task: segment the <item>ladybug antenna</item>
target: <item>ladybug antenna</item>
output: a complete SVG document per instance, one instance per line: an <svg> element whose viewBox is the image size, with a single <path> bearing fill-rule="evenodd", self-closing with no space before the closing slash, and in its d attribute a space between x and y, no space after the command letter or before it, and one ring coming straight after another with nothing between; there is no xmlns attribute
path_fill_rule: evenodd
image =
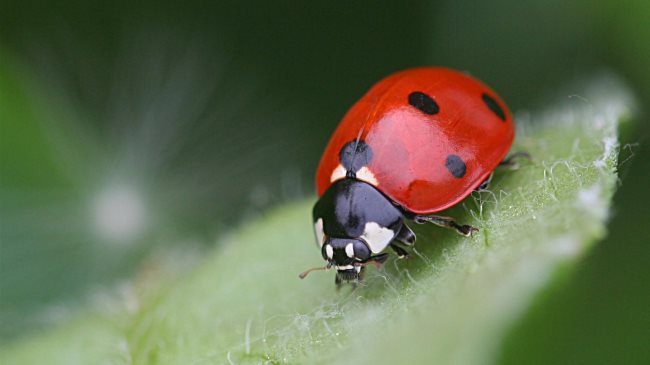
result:
<svg viewBox="0 0 650 365"><path fill-rule="evenodd" d="M303 279L310 273L314 271L327 270L331 268L332 267L331 263L329 263L325 266L321 267L317 267L311 268L299 274L299 278L302 279Z"/></svg>

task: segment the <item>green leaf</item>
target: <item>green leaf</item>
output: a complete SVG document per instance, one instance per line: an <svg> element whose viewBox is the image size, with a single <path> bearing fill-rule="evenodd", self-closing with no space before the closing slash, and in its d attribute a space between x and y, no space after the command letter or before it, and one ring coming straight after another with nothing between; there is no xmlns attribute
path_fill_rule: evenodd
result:
<svg viewBox="0 0 650 365"><path fill-rule="evenodd" d="M543 112L519 114L516 149L531 152L534 162L523 161L518 171L498 171L488 192L472 195L459 206L445 213L481 229L470 239L433 226L417 226L418 242L410 260L390 260L382 270L371 270L364 286L335 291L332 272L314 274L302 281L296 275L309 267L323 264L313 239L310 211L314 199L283 206L222 239L218 249L203 259L197 269L173 279L164 262L143 267L143 274L103 308L49 332L6 346L0 353L0 363L41 364L131 363L140 364L280 363L413 363L484 363L496 359L502 338L530 305L537 292L562 270L569 268L604 234L611 198L617 182L618 124L632 116L633 102L625 88L612 77L604 77L582 88L573 87L561 95L574 95Z"/></svg>

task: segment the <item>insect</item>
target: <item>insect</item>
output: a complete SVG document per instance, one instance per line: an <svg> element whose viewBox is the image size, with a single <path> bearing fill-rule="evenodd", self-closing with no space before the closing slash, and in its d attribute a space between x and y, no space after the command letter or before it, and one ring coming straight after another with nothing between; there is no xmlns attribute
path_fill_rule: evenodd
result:
<svg viewBox="0 0 650 365"><path fill-rule="evenodd" d="M458 203L475 190L485 189L496 167L500 165L514 166L512 158L505 159L515 135L511 113L496 93L483 83L463 73L445 68L425 67L404 70L391 75L375 84L345 115L330 140L320 161L316 176L319 199L312 210L316 239L326 266L308 270L299 276L303 279L310 271L333 268L337 270L335 281L338 287L344 282L357 282L363 278L365 266L372 264L379 266L389 257L385 251L389 246L400 257L408 257L405 247L415 244L416 236L405 222L430 223L452 229L464 236L470 236L478 228L459 223L449 217L433 215Z"/></svg>

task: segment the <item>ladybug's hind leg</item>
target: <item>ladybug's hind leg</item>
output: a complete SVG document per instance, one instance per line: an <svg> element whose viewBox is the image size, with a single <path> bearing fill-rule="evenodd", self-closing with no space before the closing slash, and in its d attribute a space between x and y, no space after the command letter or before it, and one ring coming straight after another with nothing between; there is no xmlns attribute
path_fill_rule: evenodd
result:
<svg viewBox="0 0 650 365"><path fill-rule="evenodd" d="M438 216L434 216L416 215L413 219L415 223L422 224L428 222L442 227L454 229L458 233L464 236L471 236L473 232L477 232L478 228L468 225L461 225L454 221L452 217Z"/></svg>
<svg viewBox="0 0 650 365"><path fill-rule="evenodd" d="M520 151L521 152L516 152L509 156L505 159L499 163L498 167L502 167L511 170L516 170L520 167L518 159L524 158L530 161L532 158L529 153ZM473 191L479 192L486 191L488 188L493 177L494 173L492 173Z"/></svg>
<svg viewBox="0 0 650 365"><path fill-rule="evenodd" d="M517 170L519 167L519 163L517 160L521 159L519 158L524 158L530 161L532 158L530 154L526 152L520 151L521 152L516 152L509 156L498 164L499 167L504 167L510 170Z"/></svg>
<svg viewBox="0 0 650 365"><path fill-rule="evenodd" d="M495 173L491 173L474 191L479 192L486 191L488 188L494 174Z"/></svg>

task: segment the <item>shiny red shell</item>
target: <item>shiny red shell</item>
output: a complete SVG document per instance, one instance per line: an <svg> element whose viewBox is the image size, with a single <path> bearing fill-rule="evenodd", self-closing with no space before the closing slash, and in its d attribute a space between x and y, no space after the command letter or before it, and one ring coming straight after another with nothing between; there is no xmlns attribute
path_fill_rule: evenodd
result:
<svg viewBox="0 0 650 365"><path fill-rule="evenodd" d="M391 75L375 84L345 115L330 140L321 159L316 175L318 196L322 195L333 182L343 177L339 155L342 148L359 137L372 149L372 157L368 163L366 173L357 174L357 178L373 184L380 191L407 210L417 214L429 214L446 209L458 203L479 186L505 157L511 147L515 133L511 113L496 93L483 83L463 73L444 68L426 67L405 70ZM434 114L425 106L419 108L412 103L410 99L412 93L422 93L430 98L438 108Z"/></svg>

